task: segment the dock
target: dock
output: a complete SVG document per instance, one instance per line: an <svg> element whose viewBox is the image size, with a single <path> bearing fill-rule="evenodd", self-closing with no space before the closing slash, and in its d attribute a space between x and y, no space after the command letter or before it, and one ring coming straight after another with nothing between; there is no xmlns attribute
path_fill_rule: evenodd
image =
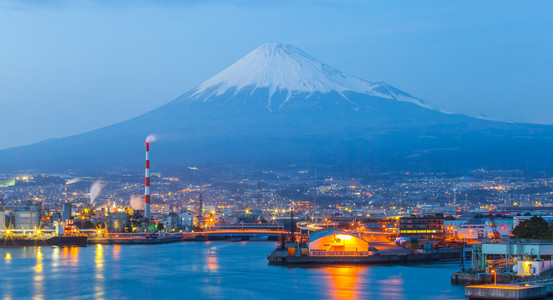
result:
<svg viewBox="0 0 553 300"><path fill-rule="evenodd" d="M547 295L547 291L546 286L542 285L521 286L513 285L476 285L474 286L469 286L465 287L465 297L472 299L497 299L514 300L537 299L544 299Z"/></svg>
<svg viewBox="0 0 553 300"><path fill-rule="evenodd" d="M541 279L537 280L518 283L504 284L489 284L469 286L465 287L465 297L472 299L504 299L508 300L539 299L543 299L549 296L553 296L553 280L549 279Z"/></svg>
<svg viewBox="0 0 553 300"><path fill-rule="evenodd" d="M499 274L483 273L467 271L460 271L452 274L451 277L451 283L458 285L481 285L485 284L494 283L508 284L515 281L517 277L513 274L509 273Z"/></svg>
<svg viewBox="0 0 553 300"><path fill-rule="evenodd" d="M289 255L287 251L280 250L276 250L268 256L269 264L276 265L291 265L342 264L363 265L406 264L459 259L460 255L460 249L444 249L440 251L432 251L424 253L390 254L377 254L362 256L326 256L304 255L299 251L298 255Z"/></svg>

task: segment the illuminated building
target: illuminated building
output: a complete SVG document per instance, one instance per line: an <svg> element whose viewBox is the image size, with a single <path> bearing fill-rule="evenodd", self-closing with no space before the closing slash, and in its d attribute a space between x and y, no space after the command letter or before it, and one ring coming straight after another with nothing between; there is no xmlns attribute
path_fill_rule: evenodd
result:
<svg viewBox="0 0 553 300"><path fill-rule="evenodd" d="M16 183L16 179L14 178L10 179L4 180L0 180L0 187L10 187L15 185Z"/></svg>
<svg viewBox="0 0 553 300"><path fill-rule="evenodd" d="M425 239L440 239L444 238L444 218L442 214L437 214L433 216L421 216L401 217L398 221L399 237L417 237Z"/></svg>
<svg viewBox="0 0 553 300"><path fill-rule="evenodd" d="M492 243L474 244L472 247L472 269L481 272L489 272L494 266L507 264L511 269L515 273L519 276L524 276L539 275L543 272L549 270L553 264L553 243L549 240L519 240L517 241L510 241L503 243Z"/></svg>
<svg viewBox="0 0 553 300"><path fill-rule="evenodd" d="M168 204L151 204L151 213L154 214L160 214L167 213L170 209L170 205Z"/></svg>
<svg viewBox="0 0 553 300"><path fill-rule="evenodd" d="M310 255L320 256L337 255L349 256L364 255L369 255L369 243L361 237L334 229L323 229L312 233L308 242L308 246Z"/></svg>
<svg viewBox="0 0 553 300"><path fill-rule="evenodd" d="M192 228L194 225L194 213L191 211L187 210L187 211L180 213L178 217L178 225L183 227L186 228Z"/></svg>
<svg viewBox="0 0 553 300"><path fill-rule="evenodd" d="M299 212L306 211L312 211L313 208L312 203L311 201L297 201L295 202L294 203L294 209Z"/></svg>

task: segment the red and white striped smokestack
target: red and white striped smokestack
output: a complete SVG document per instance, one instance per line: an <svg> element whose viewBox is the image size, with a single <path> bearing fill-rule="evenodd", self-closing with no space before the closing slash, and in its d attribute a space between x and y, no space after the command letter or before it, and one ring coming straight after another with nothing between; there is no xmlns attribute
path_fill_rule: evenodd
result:
<svg viewBox="0 0 553 300"><path fill-rule="evenodd" d="M68 200L68 185L69 184L65 183L65 199L64 199L66 203Z"/></svg>
<svg viewBox="0 0 553 300"><path fill-rule="evenodd" d="M145 172L145 216L146 218L150 218L150 174L149 153L149 142L146 142L146 151Z"/></svg>

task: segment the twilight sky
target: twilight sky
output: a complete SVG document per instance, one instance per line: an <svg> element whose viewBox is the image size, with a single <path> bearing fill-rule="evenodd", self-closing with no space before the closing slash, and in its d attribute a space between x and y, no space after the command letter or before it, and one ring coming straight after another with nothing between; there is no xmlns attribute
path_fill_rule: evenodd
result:
<svg viewBox="0 0 553 300"><path fill-rule="evenodd" d="M292 44L321 61L352 75L371 81L383 81L423 99L445 110L474 115L484 114L493 119L553 124L553 1L414 1L268 0L159 0L80 1L73 0L0 0L0 149L85 132L137 116L170 101L214 75L266 41Z"/></svg>

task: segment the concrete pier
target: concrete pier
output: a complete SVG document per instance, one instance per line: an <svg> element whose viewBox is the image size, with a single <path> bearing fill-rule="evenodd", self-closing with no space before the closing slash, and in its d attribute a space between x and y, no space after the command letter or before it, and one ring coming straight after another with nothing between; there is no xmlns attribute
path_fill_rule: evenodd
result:
<svg viewBox="0 0 553 300"><path fill-rule="evenodd" d="M295 255L289 255L288 252L275 250L272 254L268 256L269 264L278 265L300 265L335 264L353 264L357 265L370 264L403 264L427 262L445 260L458 259L460 254L460 249L443 249L440 251L434 251L427 253L392 254L361 256L314 256L297 254ZM300 251L295 253L301 253Z"/></svg>
<svg viewBox="0 0 553 300"><path fill-rule="evenodd" d="M547 295L547 291L546 286L540 285L523 286L511 285L476 285L474 286L467 286L465 289L465 297L472 299L504 299L509 300L538 299L544 299Z"/></svg>

